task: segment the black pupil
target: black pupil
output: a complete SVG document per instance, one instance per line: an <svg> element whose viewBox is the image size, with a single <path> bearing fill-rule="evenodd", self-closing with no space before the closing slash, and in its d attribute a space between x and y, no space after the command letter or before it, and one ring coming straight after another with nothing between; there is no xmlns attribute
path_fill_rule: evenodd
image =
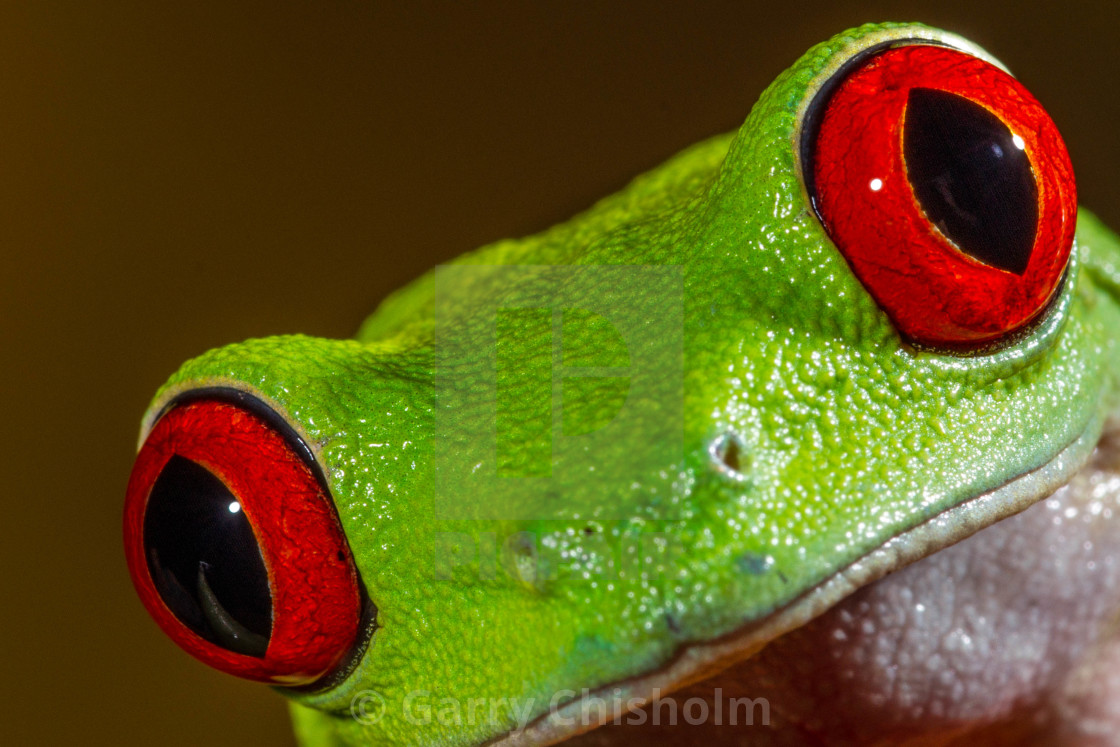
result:
<svg viewBox="0 0 1120 747"><path fill-rule="evenodd" d="M1027 267L1035 239L1037 219L1037 189L1029 160L1021 143L1001 120L983 107L956 94L925 88L910 89L904 127L904 151L908 180L928 219L964 252L989 265L1021 275Z"/></svg>
<svg viewBox="0 0 1120 747"><path fill-rule="evenodd" d="M265 654L271 629L272 608L267 573L255 536L239 503L222 481L197 463L176 455L165 466L150 492L144 525L144 539L150 574L164 602L185 625L205 639L232 651L258 657Z"/></svg>

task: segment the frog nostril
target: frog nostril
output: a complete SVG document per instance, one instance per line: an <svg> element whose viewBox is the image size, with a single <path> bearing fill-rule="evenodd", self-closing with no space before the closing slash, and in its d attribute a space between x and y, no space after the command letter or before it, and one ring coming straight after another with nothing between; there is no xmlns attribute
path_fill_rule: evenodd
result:
<svg viewBox="0 0 1120 747"><path fill-rule="evenodd" d="M740 447L735 439L728 439L721 455L721 460L726 467L733 471L740 472L739 451Z"/></svg>
<svg viewBox="0 0 1120 747"><path fill-rule="evenodd" d="M740 436L731 430L714 439L709 447L709 456L713 465L717 471L729 478L739 481L747 480L744 469L747 456L745 452L745 446Z"/></svg>

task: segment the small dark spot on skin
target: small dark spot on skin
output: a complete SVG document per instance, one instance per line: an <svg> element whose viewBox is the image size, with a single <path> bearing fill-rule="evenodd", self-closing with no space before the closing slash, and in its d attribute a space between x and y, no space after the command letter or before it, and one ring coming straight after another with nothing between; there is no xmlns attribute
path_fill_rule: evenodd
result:
<svg viewBox="0 0 1120 747"><path fill-rule="evenodd" d="M788 583L788 580L786 576L780 571L777 572L778 577L782 583Z"/></svg>
<svg viewBox="0 0 1120 747"><path fill-rule="evenodd" d="M591 526L587 526L582 529L584 535L591 535L595 533L595 529Z"/></svg>
<svg viewBox="0 0 1120 747"><path fill-rule="evenodd" d="M336 552L337 560L341 562L345 560L345 554L340 550Z"/></svg>
<svg viewBox="0 0 1120 747"><path fill-rule="evenodd" d="M668 629L674 633L680 633L681 631L680 624L673 615L667 613L665 617L666 622Z"/></svg>
<svg viewBox="0 0 1120 747"><path fill-rule="evenodd" d="M754 553L745 553L738 558L737 563L739 569L752 575L761 575L767 571L769 565L765 557Z"/></svg>

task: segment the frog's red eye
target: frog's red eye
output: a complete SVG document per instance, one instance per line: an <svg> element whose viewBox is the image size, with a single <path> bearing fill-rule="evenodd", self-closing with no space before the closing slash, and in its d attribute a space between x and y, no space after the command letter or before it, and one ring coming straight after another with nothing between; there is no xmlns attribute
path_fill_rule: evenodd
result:
<svg viewBox="0 0 1120 747"><path fill-rule="evenodd" d="M905 336L928 345L961 345L994 340L1038 316L1058 289L1071 249L1076 219L1075 183L1066 148L1052 120L1031 94L1010 75L982 59L942 46L909 45L871 54L826 84L810 108L805 143L805 178L822 224L868 290Z"/></svg>
<svg viewBox="0 0 1120 747"><path fill-rule="evenodd" d="M141 447L128 486L124 522L126 553L133 581L146 608L169 637L202 662L240 677L286 685L309 684L337 666L356 641L363 605L356 569L328 493L301 453L302 442L277 424L279 419L254 400L256 410L212 398L177 404L160 419Z"/></svg>

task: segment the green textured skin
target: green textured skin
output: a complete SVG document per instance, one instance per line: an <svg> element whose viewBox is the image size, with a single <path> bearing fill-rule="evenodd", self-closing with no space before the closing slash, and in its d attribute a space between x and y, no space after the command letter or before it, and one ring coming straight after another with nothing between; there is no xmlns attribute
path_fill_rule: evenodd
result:
<svg viewBox="0 0 1120 747"><path fill-rule="evenodd" d="M1013 343L991 353L967 356L918 351L904 344L827 237L806 202L793 147L799 109L810 83L843 45L885 26L864 26L814 47L765 91L740 130L696 145L565 224L526 239L496 243L459 259L465 263L553 265L679 265L683 274L683 455L649 475L641 490L603 500L625 500L627 520L603 520L579 511L547 521L443 520L434 513L434 275L427 275L391 297L366 321L356 340L338 341L295 336L260 339L211 351L185 364L159 393L147 422L168 398L188 387L226 384L254 392L294 423L322 461L342 523L377 613L377 631L355 672L325 692L290 692L298 735L304 744L475 744L516 727L519 714L502 707L497 724L408 723L401 703L409 692L428 691L433 705L441 698L534 699L538 716L557 690L595 688L659 669L687 642L712 640L765 617L895 535L1046 462L1114 409L1118 349L1109 331L1120 327L1120 244L1089 213L1081 211L1071 274L1046 319ZM450 578L438 578L433 567L439 533L508 536L521 530L541 537L543 563L578 555L580 572L556 578L480 573L478 563L456 566ZM649 532L664 532L679 544L670 561L652 554L634 571L602 551L605 537L613 548ZM741 440L743 480L714 468L708 446L731 431ZM370 689L386 702L383 718L366 726L349 717L352 697ZM500 294L514 307L520 288L463 287L464 310L481 294ZM627 444L602 454L604 469L626 460ZM654 403L643 414L651 430L666 416Z"/></svg>

